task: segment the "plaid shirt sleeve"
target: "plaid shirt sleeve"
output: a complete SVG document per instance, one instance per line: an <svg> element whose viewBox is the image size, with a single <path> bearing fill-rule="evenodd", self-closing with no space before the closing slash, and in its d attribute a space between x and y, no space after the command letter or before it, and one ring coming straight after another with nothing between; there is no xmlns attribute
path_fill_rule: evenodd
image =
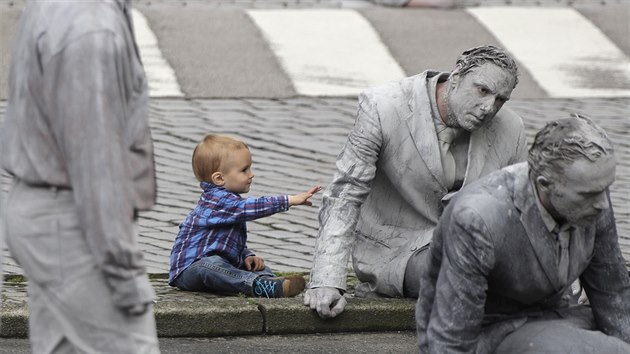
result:
<svg viewBox="0 0 630 354"><path fill-rule="evenodd" d="M254 256L257 255L246 246L245 247L242 254L243 258L244 259L250 256Z"/></svg>
<svg viewBox="0 0 630 354"><path fill-rule="evenodd" d="M226 194L216 202L216 204L209 207L211 211L207 217L206 221L208 225L221 225L241 223L272 215L278 212L289 210L288 195L262 197L258 198L241 198L233 194Z"/></svg>

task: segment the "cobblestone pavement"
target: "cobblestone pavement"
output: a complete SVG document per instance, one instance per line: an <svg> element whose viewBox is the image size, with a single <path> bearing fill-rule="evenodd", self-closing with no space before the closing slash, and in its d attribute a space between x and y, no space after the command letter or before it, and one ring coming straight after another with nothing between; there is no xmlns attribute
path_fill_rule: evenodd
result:
<svg viewBox="0 0 630 354"><path fill-rule="evenodd" d="M256 176L249 195L256 196L300 192L316 184L324 186L330 182L334 169L335 158L353 124L356 108L356 99L330 98L293 98L278 100L246 99L221 100L211 99L151 99L150 116L154 141L158 186L158 203L152 211L141 213L139 242L145 253L149 273L167 273L170 250L180 222L197 201L200 190L190 168L191 153L196 143L208 132L238 136L250 145L254 162L253 169ZM622 246L626 259L630 259L630 145L627 137L630 130L630 99L547 99L543 100L517 100L507 103L524 118L530 143L533 135L548 119L566 117L571 111L589 114L606 129L616 145L619 163L616 181L611 190ZM307 272L310 268L318 228L317 207L294 207L290 211L248 223L249 232L248 245L275 270ZM21 274L21 270L9 257L5 257L4 272ZM4 116L6 102L0 103L0 121ZM313 197L315 206L321 205L321 194ZM8 187L8 178L4 176L4 190Z"/></svg>

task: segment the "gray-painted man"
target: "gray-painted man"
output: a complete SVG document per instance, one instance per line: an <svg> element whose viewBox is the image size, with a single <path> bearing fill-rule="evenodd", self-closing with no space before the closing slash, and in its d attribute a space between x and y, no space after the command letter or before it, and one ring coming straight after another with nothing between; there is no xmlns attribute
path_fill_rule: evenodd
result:
<svg viewBox="0 0 630 354"><path fill-rule="evenodd" d="M620 250L614 217L608 191L615 178L615 157L612 144L604 131L587 118L577 116L547 124L537 135L529 153L528 163L522 163L502 169L465 188L449 203L435 231L427 265L422 274L416 317L421 352L440 353L517 353L630 353L630 341L630 279ZM562 297L578 276L590 301L590 305L567 306Z"/></svg>
<svg viewBox="0 0 630 354"><path fill-rule="evenodd" d="M2 133L3 167L16 179L6 200L5 225L8 245L13 256L23 269L29 281L30 337L34 353L69 352L135 353L159 353L152 307L154 294L145 272L142 255L136 244L134 220L137 211L151 208L155 198L155 182L152 145L147 114L148 88L133 35L129 1L122 0L61 1L28 1L21 19L11 61L6 119Z"/></svg>
<svg viewBox="0 0 630 354"><path fill-rule="evenodd" d="M493 171L526 159L526 144L522 119L510 110L503 107L517 83L517 68L513 59L503 50L490 46L468 49L460 57L452 74L430 71L366 91L359 96L358 116L345 146L337 158L337 172L324 195L320 215L320 227L309 289L305 295L305 304L316 310L321 317L334 317L343 311L346 302L341 294L346 288L346 268L351 249L354 268L361 282L356 289L356 296L417 297L419 274L433 230L447 200L462 187Z"/></svg>

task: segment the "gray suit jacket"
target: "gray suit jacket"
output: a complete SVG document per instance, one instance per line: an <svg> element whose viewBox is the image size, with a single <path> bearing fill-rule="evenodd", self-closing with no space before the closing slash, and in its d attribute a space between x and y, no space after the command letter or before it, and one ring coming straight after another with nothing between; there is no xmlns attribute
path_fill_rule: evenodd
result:
<svg viewBox="0 0 630 354"><path fill-rule="evenodd" d="M563 307L561 296L578 276L588 294L598 330L630 343L630 281L619 246L612 206L600 216L594 226L577 228L571 238L569 275L566 281L559 280L556 253L557 247L543 222L536 204L536 197L529 181L527 163L521 163L494 173L461 191L450 203L436 228L429 256L429 265L423 272L416 316L418 333L421 349L435 353L490 351L503 340L504 336L524 323L527 317L540 315L542 311Z"/></svg>
<svg viewBox="0 0 630 354"><path fill-rule="evenodd" d="M441 73L427 71L421 74L365 91L360 95L357 119L345 146L337 158L337 172L324 194L320 215L320 227L311 277L311 287L328 286L345 289L348 257L353 246L353 264L359 279L364 283L357 287L357 292L372 293L394 297L403 295L403 283L406 264L412 253L430 242L432 232L442 211L443 199L448 193L445 181L427 87L427 80ZM505 166L524 160L526 156L526 145L522 119L507 108L503 108L492 120L470 135L468 161L464 185Z"/></svg>

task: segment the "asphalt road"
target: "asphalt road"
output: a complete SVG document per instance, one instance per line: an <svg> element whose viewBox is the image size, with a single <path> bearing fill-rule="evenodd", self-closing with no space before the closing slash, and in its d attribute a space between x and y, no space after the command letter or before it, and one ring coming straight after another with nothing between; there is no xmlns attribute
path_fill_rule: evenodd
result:
<svg viewBox="0 0 630 354"><path fill-rule="evenodd" d="M321 334L309 335L283 335L238 337L200 338L159 338L161 353L166 354L209 353L221 354L246 353L302 353L306 354L339 353L347 354L360 353L417 353L415 332L379 332L374 333ZM30 353L30 347L27 339L9 339L1 338L0 343L0 354L23 354Z"/></svg>
<svg viewBox="0 0 630 354"><path fill-rule="evenodd" d="M188 98L227 98L246 97L281 98L295 96L296 89L272 51L274 44L266 41L261 31L251 20L244 8L224 8L208 5L213 2L198 1L194 2L176 1L168 2L146 2L134 3L135 8L145 16L156 37L163 56L173 69L183 92ZM476 21L466 9L446 10L424 9L403 9L379 7L367 7L356 10L371 24L406 75L413 75L426 69L451 70L455 59L463 50L476 45L486 44L503 45L484 26ZM630 7L626 5L602 5L594 1L591 5L579 4L573 7L610 39L626 56L630 56L629 26L630 20ZM0 99L6 99L6 87L10 48L14 38L22 2L0 2ZM512 96L516 99L547 97L546 93L527 70L522 69L519 86ZM374 65L374 70L378 70L378 65Z"/></svg>

